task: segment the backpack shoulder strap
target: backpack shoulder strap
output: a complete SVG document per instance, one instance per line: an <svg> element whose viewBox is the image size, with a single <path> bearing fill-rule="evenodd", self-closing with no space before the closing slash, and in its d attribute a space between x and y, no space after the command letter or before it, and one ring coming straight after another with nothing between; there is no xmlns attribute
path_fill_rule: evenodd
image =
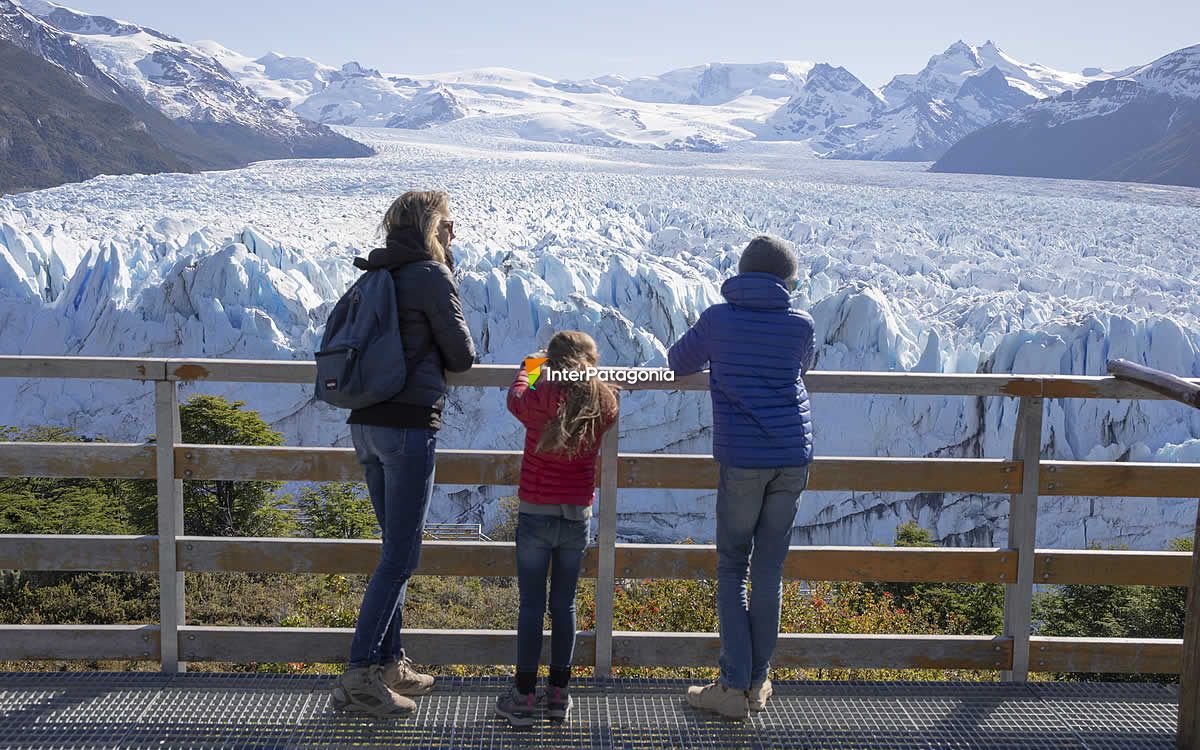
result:
<svg viewBox="0 0 1200 750"><path fill-rule="evenodd" d="M407 371L411 372L412 368L427 356L434 348L435 344L432 327L430 326L428 338L414 351L405 355L404 359ZM375 269L386 273L390 287L395 295L391 308L396 316L396 326L400 325L400 316L398 307L399 296L395 286L395 278L390 269Z"/></svg>

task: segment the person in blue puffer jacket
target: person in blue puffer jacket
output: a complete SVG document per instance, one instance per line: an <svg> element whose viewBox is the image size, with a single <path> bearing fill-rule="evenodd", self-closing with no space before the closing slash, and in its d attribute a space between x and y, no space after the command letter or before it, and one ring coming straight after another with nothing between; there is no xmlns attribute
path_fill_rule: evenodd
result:
<svg viewBox="0 0 1200 750"><path fill-rule="evenodd" d="M725 281L721 290L726 302L706 309L695 323L669 350L667 362L677 376L698 372L708 366L713 412L713 454L721 469L717 496L718 606L721 646L719 679L710 685L689 687L687 697L689 704L732 718L744 718L752 711L762 711L773 690L767 672L778 637L782 591L782 573L801 496L806 487L814 445L809 399L802 376L815 364L814 322L808 313L790 308L790 292L797 286L797 259L788 244L777 237L757 236L748 244L739 261L738 274Z"/></svg>

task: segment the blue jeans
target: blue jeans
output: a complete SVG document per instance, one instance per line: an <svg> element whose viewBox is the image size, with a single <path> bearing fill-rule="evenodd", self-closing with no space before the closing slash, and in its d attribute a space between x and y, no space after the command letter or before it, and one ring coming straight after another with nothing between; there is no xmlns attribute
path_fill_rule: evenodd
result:
<svg viewBox="0 0 1200 750"><path fill-rule="evenodd" d="M401 643L402 613L408 580L419 564L423 528L432 494L436 441L435 430L421 428L398 428L351 424L351 434L357 458L364 468L369 493L382 534L382 552L380 561L370 579L364 595L350 652L349 667L363 667L399 659L403 652Z"/></svg>
<svg viewBox="0 0 1200 750"><path fill-rule="evenodd" d="M716 512L717 522L716 543L718 555L717 577L718 583L717 599L721 647L719 664L722 682L731 689L745 690L767 677L773 652L777 643L781 610L783 564L789 548L793 523L808 477L808 466L772 468L741 468L721 465Z"/></svg>
<svg viewBox="0 0 1200 750"><path fill-rule="evenodd" d="M587 521L574 521L555 516L519 513L516 537L516 553L520 603L518 619L516 668L518 672L537 671L543 643L543 623L547 605L547 575L550 579L549 606L551 621L551 652L549 665L551 669L569 669L572 663L576 634L576 595L578 579L587 542L589 525Z"/></svg>

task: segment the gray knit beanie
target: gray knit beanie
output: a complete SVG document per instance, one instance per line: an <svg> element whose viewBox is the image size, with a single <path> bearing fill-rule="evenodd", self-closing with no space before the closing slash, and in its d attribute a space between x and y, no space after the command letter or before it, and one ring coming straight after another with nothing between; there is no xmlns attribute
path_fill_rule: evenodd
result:
<svg viewBox="0 0 1200 750"><path fill-rule="evenodd" d="M752 239L742 253L738 267L738 273L755 272L764 272L773 274L785 281L797 277L798 268L795 255L787 242L780 238L768 235L761 235Z"/></svg>

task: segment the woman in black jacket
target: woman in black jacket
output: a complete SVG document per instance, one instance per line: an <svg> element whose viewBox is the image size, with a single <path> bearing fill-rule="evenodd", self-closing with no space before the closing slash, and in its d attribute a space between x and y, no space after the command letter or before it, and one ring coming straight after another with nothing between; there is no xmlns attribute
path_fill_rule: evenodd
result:
<svg viewBox="0 0 1200 750"><path fill-rule="evenodd" d="M333 703L337 708L385 717L403 716L416 708L409 696L430 693L434 678L416 671L401 645L402 615L407 582L418 565L423 528L433 488L436 438L447 389L444 371L463 372L471 368L475 358L474 345L463 316L454 276L450 245L454 235L446 192L408 192L396 200L385 214L386 246L354 261L361 270L388 269L395 282L408 375L404 389L390 400L351 412L348 422L357 458L364 468L369 492L382 533L383 553L364 594L346 671L333 689Z"/></svg>

